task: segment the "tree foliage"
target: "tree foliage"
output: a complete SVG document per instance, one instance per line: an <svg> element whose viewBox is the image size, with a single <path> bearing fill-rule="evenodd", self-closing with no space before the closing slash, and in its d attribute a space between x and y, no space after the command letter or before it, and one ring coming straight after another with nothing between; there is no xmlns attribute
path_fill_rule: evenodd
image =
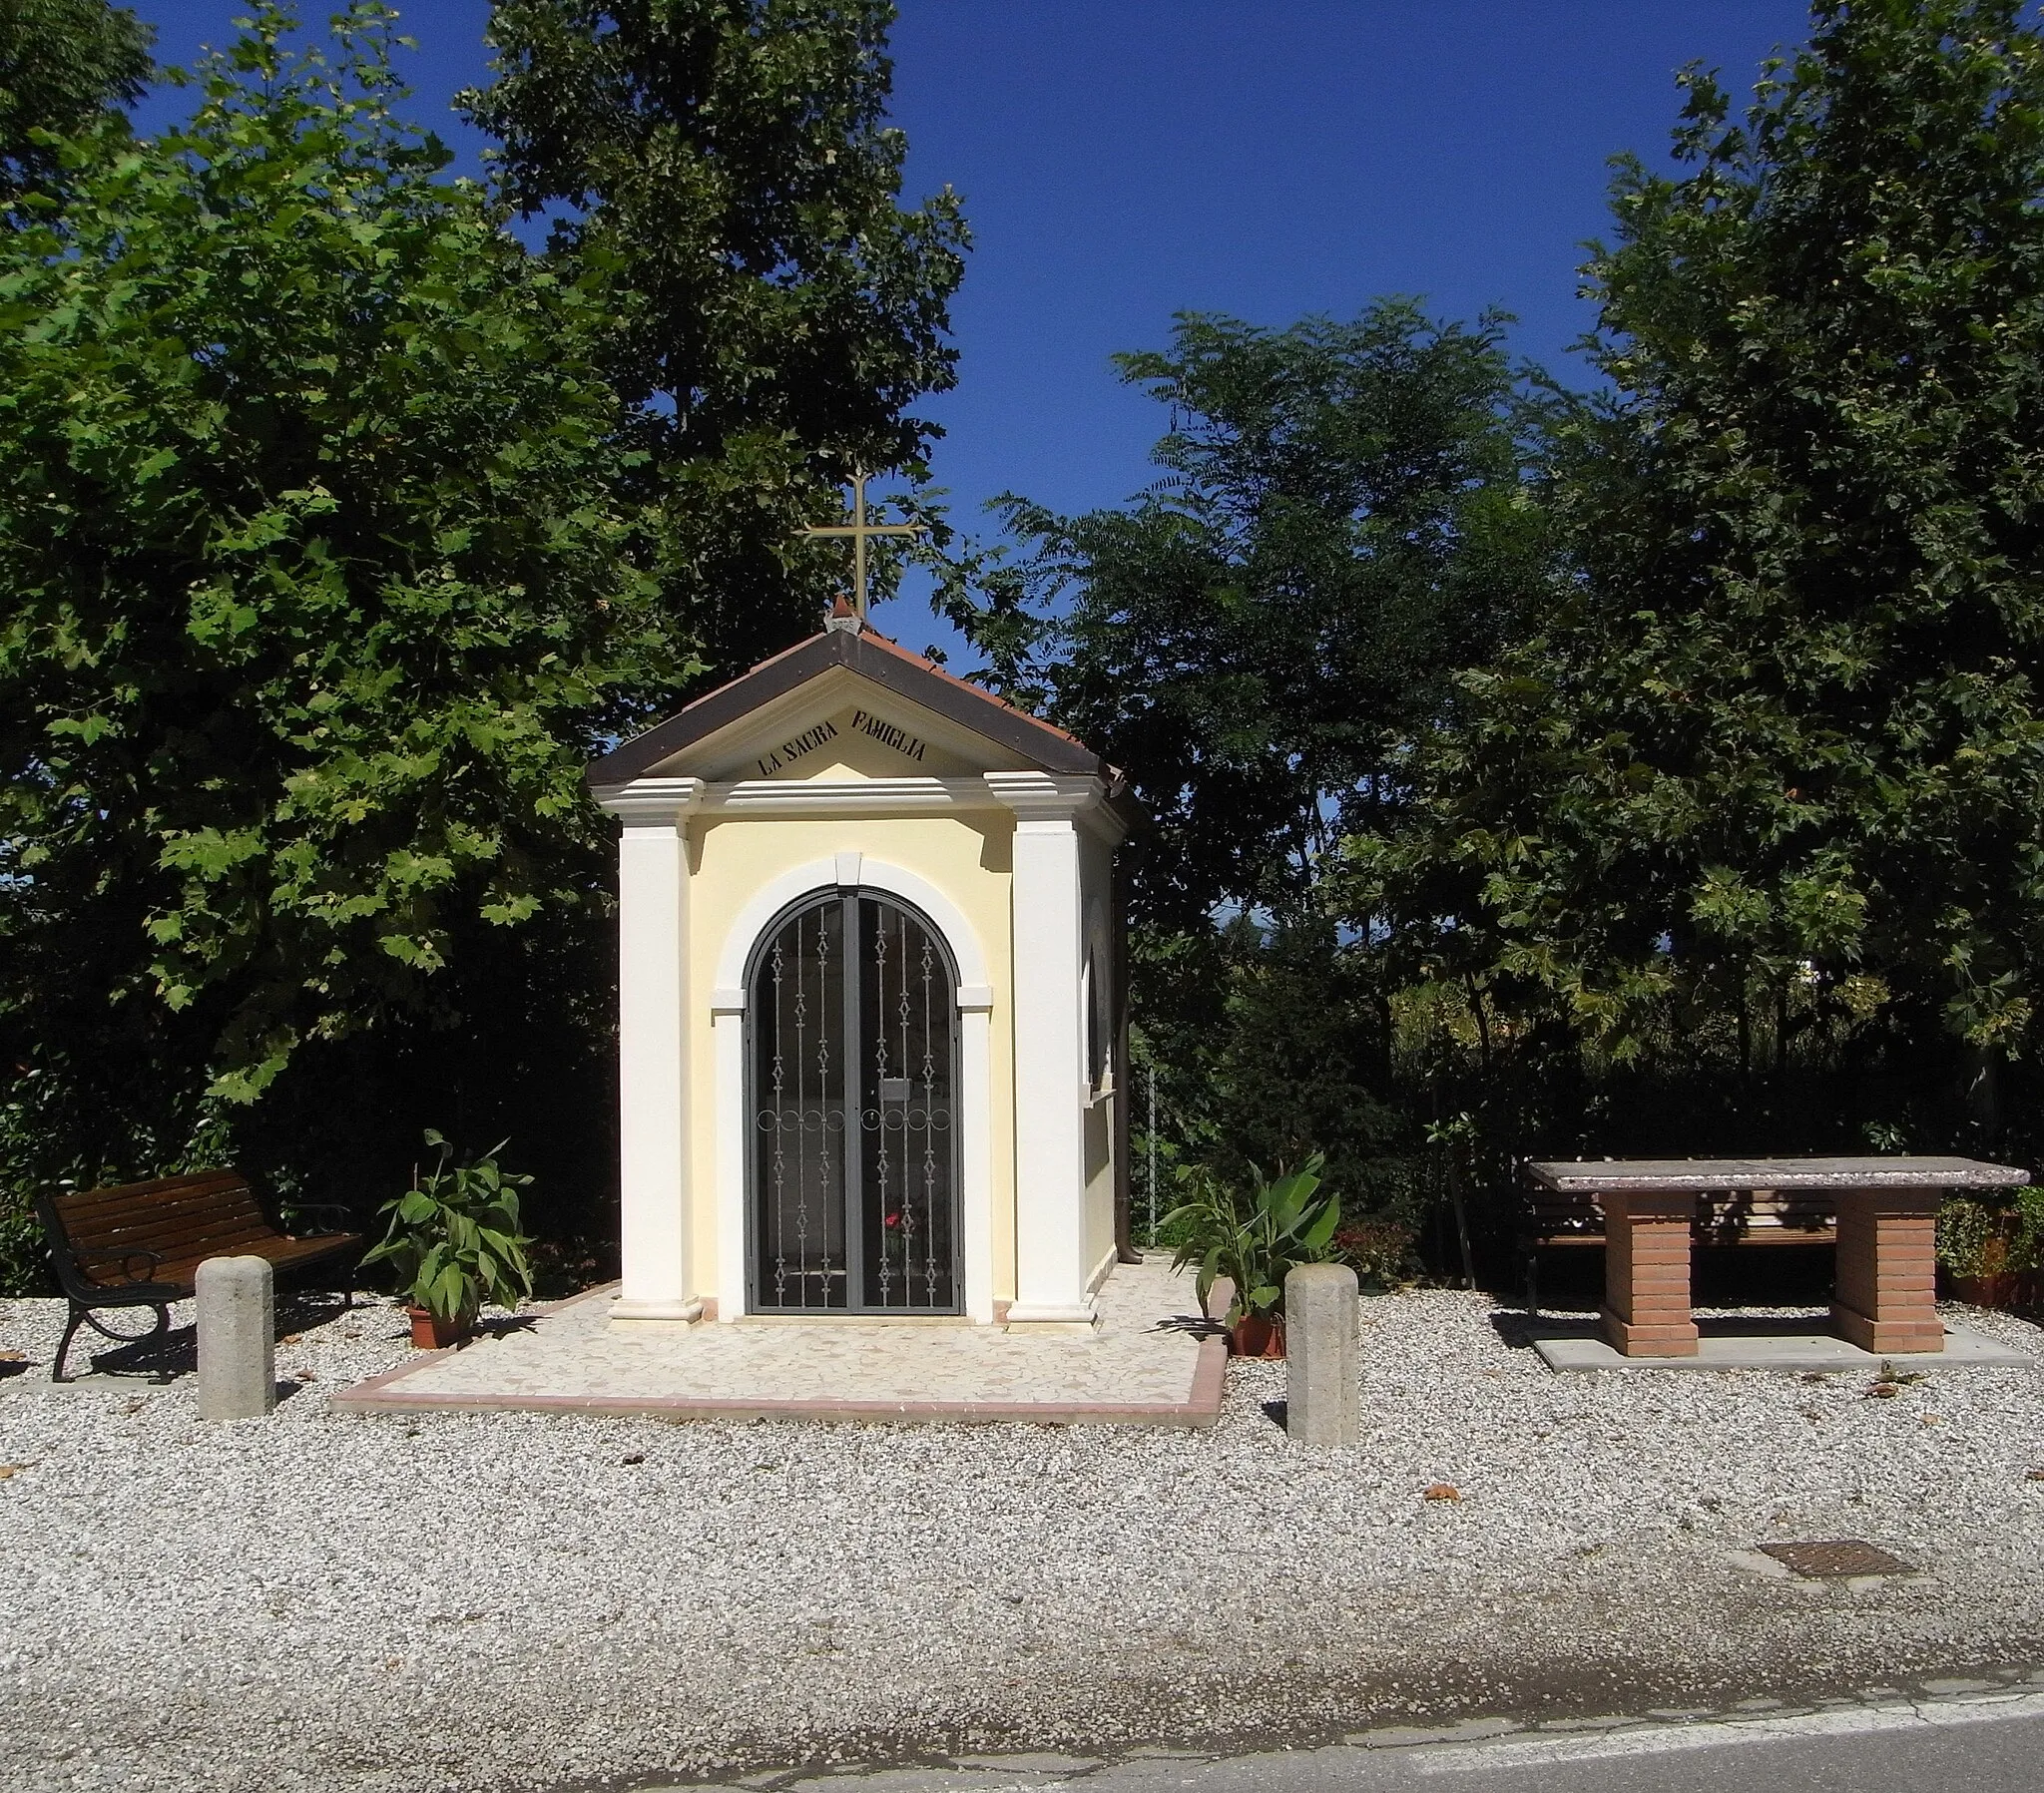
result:
<svg viewBox="0 0 2044 1793"><path fill-rule="evenodd" d="M45 189L58 177L60 158L53 144L38 137L43 132L58 138L90 128L111 108L139 100L151 68L152 31L129 10L102 0L0 0L0 208L10 207L30 188Z"/></svg>
<svg viewBox="0 0 2044 1793"><path fill-rule="evenodd" d="M501 141L496 170L507 200L525 216L551 218L550 258L604 279L613 322L604 362L647 451L646 482L662 500L665 552L659 570L668 603L691 616L718 671L739 671L798 638L843 577L829 553L791 546L800 523L834 520L840 482L855 469L917 472L933 428L907 411L916 398L954 383L947 305L962 275L966 234L956 200L948 191L911 210L898 206L906 139L883 122L892 76L884 45L894 8L880 0L498 0L491 23L496 79L462 98L472 120Z"/></svg>
<svg viewBox="0 0 2044 1793"><path fill-rule="evenodd" d="M1125 507L1066 519L1020 499L1006 502L1007 523L1030 551L1018 573L1042 621L1033 639L1000 672L1130 774L1154 821L1136 876L1136 911L1172 930L1199 927L1222 904L1288 913L1308 906L1318 866L1342 833L1380 825L1398 805L1398 767L1414 736L1453 700L1452 671L1477 663L1511 624L1538 579L1541 527L1521 488L1529 438L1498 316L1470 328L1432 320L1408 301L1381 301L1352 323L1313 318L1275 332L1221 316L1182 316L1170 350L1118 356L1122 377L1171 408L1172 425L1153 453L1165 476Z"/></svg>
<svg viewBox="0 0 2044 1793"><path fill-rule="evenodd" d="M794 542L795 526L835 510L838 471L902 458L923 436L901 406L949 373L940 333L963 239L951 202L897 214L899 137L880 128L885 11L868 8L500 9L507 77L477 104L507 135L505 193L561 221L547 252L522 243L509 200L445 176L445 150L398 119L391 13L357 0L332 22L331 52L295 47L288 9L264 4L241 40L196 70L190 122L141 143L99 101L132 98L137 65L87 57L105 79L37 146L51 168L0 250L0 1145L15 1206L0 1200L0 1258L18 1251L22 1190L236 1158L282 1190L362 1202L400 1177L421 1126L515 1139L551 1231L596 1229L610 1172L611 829L580 785L587 757L674 704L693 682L798 635L841 569Z"/></svg>
<svg viewBox="0 0 2044 1793"><path fill-rule="evenodd" d="M1369 954L1344 937L1326 908L1321 883L1344 833L1389 828L1402 811L1411 742L1455 706L1454 671L1481 663L1540 589L1547 547L1523 480L1539 422L1492 315L1469 327L1431 319L1412 301L1384 300L1349 322L1315 318L1277 331L1218 316L1182 316L1168 350L1119 356L1121 375L1169 408L1171 425L1153 453L1163 477L1124 508L1067 518L1017 498L1004 511L1026 553L992 583L996 604L977 620L997 677L1126 769L1150 819L1129 850L1138 1052L1158 1076L1174 1147L1233 1176L1322 1150L1338 1186L1399 1182L1382 1161L1414 1131L1389 1108L1390 995Z"/></svg>
<svg viewBox="0 0 2044 1793"><path fill-rule="evenodd" d="M528 257L478 189L438 178L445 152L392 119L387 14L365 0L340 21L335 56L288 49L276 8L202 69L192 122L147 145L108 127L68 147L69 205L0 241L0 1025L38 1168L159 1167L187 1143L143 1123L184 1098L183 1121L258 1096L303 1049L410 1019L455 1026L521 963L511 935L584 933L603 888L607 830L579 784L584 759L695 668L635 565L640 522L621 492L620 408L599 367L597 296Z"/></svg>
<svg viewBox="0 0 2044 1793"><path fill-rule="evenodd" d="M1602 314L1593 356L1615 391L1565 430L1552 495L1581 576L1540 641L1473 681L1474 721L1438 742L1427 776L1433 822L1403 856L1432 894L1417 912L1482 921L1464 949L1563 998L1577 1018L1621 1052L1637 1049L1671 998L1742 1008L1757 987L1778 1003L1813 991L1809 1014L1927 1013L1977 1048L2024 1052L2037 1030L2035 967L2044 937L2044 713L2038 694L2044 459L2044 50L2011 0L1822 1L1809 47L1772 72L1742 123L1715 81L1692 72L1675 177L1624 164L1613 196L1620 235L1590 266Z"/></svg>

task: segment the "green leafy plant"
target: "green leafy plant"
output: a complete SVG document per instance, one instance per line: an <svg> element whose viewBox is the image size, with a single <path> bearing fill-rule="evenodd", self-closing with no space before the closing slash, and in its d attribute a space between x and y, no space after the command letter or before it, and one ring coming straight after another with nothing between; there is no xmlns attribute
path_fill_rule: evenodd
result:
<svg viewBox="0 0 2044 1793"><path fill-rule="evenodd" d="M510 1308L532 1293L533 1274L526 1248L534 1242L521 1233L518 1190L533 1178L504 1171L495 1160L508 1141L503 1139L471 1163L449 1163L453 1149L437 1130L425 1129L425 1141L440 1151L439 1161L426 1176L379 1211L387 1218L386 1236L363 1257L364 1264L385 1260L395 1265L403 1294L411 1303L450 1323L472 1317L486 1300Z"/></svg>
<svg viewBox="0 0 2044 1793"><path fill-rule="evenodd" d="M2026 1187L2017 1191L2012 1201L1990 1203L1969 1197L1949 1197L1940 1210L1937 1226L1937 1260L1955 1275L1969 1277L2033 1271L2044 1267L2044 1188Z"/></svg>
<svg viewBox="0 0 2044 1793"><path fill-rule="evenodd" d="M1191 1197L1167 1215L1161 1226L1182 1233L1174 1269L1198 1265L1197 1291L1203 1307L1217 1278L1228 1276L1236 1290L1227 1321L1279 1314L1282 1310L1284 1276L1296 1264L1324 1261L1340 1222L1340 1203L1334 1192L1320 1190L1324 1155L1316 1152L1297 1170L1269 1179L1253 1164L1247 1190L1199 1165L1182 1166L1177 1174Z"/></svg>

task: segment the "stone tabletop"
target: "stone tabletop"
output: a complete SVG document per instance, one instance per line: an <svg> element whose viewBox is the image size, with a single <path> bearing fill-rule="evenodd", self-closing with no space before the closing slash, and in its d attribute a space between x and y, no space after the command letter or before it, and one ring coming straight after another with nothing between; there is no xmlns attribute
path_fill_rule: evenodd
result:
<svg viewBox="0 0 2044 1793"><path fill-rule="evenodd" d="M1665 1191L1752 1189L1977 1188L2018 1186L2030 1182L2028 1170L1955 1156L1892 1154L1830 1157L1622 1159L1527 1162L1526 1169L1536 1182L1560 1192Z"/></svg>

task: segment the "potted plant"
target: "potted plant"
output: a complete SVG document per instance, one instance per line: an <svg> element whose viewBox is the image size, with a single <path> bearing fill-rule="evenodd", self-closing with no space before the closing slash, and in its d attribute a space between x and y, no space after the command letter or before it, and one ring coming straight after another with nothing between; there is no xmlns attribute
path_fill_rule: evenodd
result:
<svg viewBox="0 0 2044 1793"><path fill-rule="evenodd" d="M532 1269L525 1249L534 1242L520 1231L518 1190L533 1178L504 1172L495 1160L508 1141L502 1141L471 1163L451 1163L452 1149L437 1130L426 1129L425 1141L440 1152L438 1162L423 1179L414 1172L413 1186L380 1210L387 1219L386 1235L361 1260L393 1263L409 1308L414 1346L442 1349L472 1335L478 1310L486 1300L510 1308L532 1293Z"/></svg>
<svg viewBox="0 0 2044 1793"><path fill-rule="evenodd" d="M1324 1261L1341 1218L1338 1198L1319 1187L1324 1155L1315 1153L1299 1169L1268 1180L1254 1164L1246 1191L1201 1166L1183 1166L1177 1174L1190 1196L1161 1222L1184 1231L1173 1268L1198 1265L1197 1292L1203 1311L1215 1282L1226 1276L1235 1290L1225 1319L1236 1355L1276 1358L1283 1355L1282 1306L1284 1277L1295 1264Z"/></svg>
<svg viewBox="0 0 2044 1793"><path fill-rule="evenodd" d="M1942 1205L1937 1224L1937 1254L1955 1299L1986 1308L2024 1308L2044 1303L2044 1189L2032 1186L2015 1191L2012 1201L1990 1202L1970 1197L1952 1197Z"/></svg>

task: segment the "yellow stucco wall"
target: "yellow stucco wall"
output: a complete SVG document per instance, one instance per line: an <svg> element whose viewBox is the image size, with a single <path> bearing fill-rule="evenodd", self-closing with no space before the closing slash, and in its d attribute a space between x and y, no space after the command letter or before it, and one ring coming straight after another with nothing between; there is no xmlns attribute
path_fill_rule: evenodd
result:
<svg viewBox="0 0 2044 1793"><path fill-rule="evenodd" d="M810 862L851 850L912 872L943 892L973 927L994 998L990 1020L992 1216L992 1281L996 1300L1012 1300L1015 1282L1013 1041L1010 853L1014 821L1005 811L929 817L824 817L785 819L750 814L713 814L692 818L689 829L688 1050L692 1068L689 1133L695 1257L701 1294L712 1295L719 1252L716 1188L716 1090L707 1070L713 1062L712 996L726 944L744 910L766 884ZM829 769L837 776L866 769L839 761Z"/></svg>

